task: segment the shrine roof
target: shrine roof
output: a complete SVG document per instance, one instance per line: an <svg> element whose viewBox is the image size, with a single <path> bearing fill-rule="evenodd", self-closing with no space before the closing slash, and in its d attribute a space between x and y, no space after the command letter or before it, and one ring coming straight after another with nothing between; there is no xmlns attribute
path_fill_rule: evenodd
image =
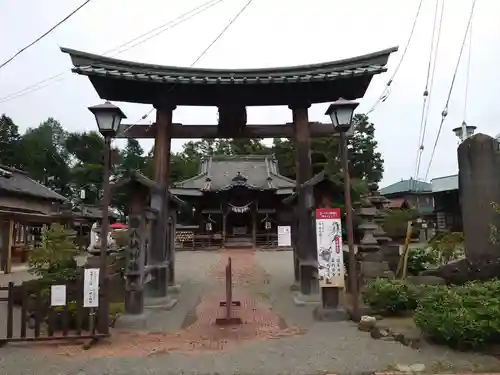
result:
<svg viewBox="0 0 500 375"><path fill-rule="evenodd" d="M397 51L397 46L372 53L351 58L328 62L296 66L253 69L209 69L167 66L127 61L61 47L61 51L70 55L73 65L73 72L88 77L101 98L109 100L154 104L160 100L167 100L176 105L218 105L222 102L231 100L248 105L288 105L298 101L307 101L313 103L333 101L341 97L345 99L356 99L363 96L373 76L386 71L386 64L391 53Z"/></svg>
<svg viewBox="0 0 500 375"><path fill-rule="evenodd" d="M253 190L264 191L274 191L278 194L291 194L295 185L295 181L279 174L277 163L272 155L242 155L240 156L212 156L205 159L201 164L199 174L189 179L173 184L171 189L178 195L199 195L208 192L219 192L230 189L237 186L242 186Z"/></svg>

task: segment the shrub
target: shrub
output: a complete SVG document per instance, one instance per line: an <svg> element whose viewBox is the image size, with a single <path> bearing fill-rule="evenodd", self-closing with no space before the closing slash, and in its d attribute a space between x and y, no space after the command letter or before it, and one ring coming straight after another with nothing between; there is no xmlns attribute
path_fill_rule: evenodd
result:
<svg viewBox="0 0 500 375"><path fill-rule="evenodd" d="M500 280L494 280L486 282L471 282L461 286L445 287L431 287L420 300L419 305L414 314L414 320L421 329L423 333L439 342L448 344L453 347L472 348L486 344L499 342L500 336Z"/></svg>
<svg viewBox="0 0 500 375"><path fill-rule="evenodd" d="M382 226L387 235L392 238L405 238L406 236L408 221L413 221L418 215L414 210L408 209L394 209L388 211L384 219ZM418 236L418 232L417 228L413 227L412 230L412 238Z"/></svg>
<svg viewBox="0 0 500 375"><path fill-rule="evenodd" d="M366 285L366 286L363 292L363 300L373 309L378 313L386 315L395 315L404 312L414 310L417 305L417 297L419 294L417 289L401 280L377 279L376 280Z"/></svg>
<svg viewBox="0 0 500 375"><path fill-rule="evenodd" d="M31 251L29 258L29 272L34 275L40 277L42 282L62 282L76 279L77 273L77 264L74 257L78 254L78 249L73 240L74 237L72 232L66 229L61 224L55 223L48 227L44 227L42 231L40 244Z"/></svg>
<svg viewBox="0 0 500 375"><path fill-rule="evenodd" d="M419 275L421 271L427 270L436 266L437 264L437 260L434 252L429 249L425 248L409 248L408 261L408 274L413 275Z"/></svg>
<svg viewBox="0 0 500 375"><path fill-rule="evenodd" d="M464 256L464 250L461 246L464 240L463 232L449 232L447 233L439 234L434 237L429 243L429 245L434 254L437 263L440 265L446 264L451 261L463 258Z"/></svg>

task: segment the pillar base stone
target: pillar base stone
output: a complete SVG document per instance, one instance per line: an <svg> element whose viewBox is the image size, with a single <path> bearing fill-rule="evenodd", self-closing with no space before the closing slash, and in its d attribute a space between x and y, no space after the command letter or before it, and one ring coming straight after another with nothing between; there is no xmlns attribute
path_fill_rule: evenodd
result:
<svg viewBox="0 0 500 375"><path fill-rule="evenodd" d="M298 293L294 293L293 298L295 305L299 306L312 305L321 304L321 295L318 293L313 294L309 294L307 295L300 292L296 292Z"/></svg>
<svg viewBox="0 0 500 375"><path fill-rule="evenodd" d="M171 296L165 296L167 297L153 298L149 298L145 299L144 304L145 308L148 309L154 309L171 310L176 305L178 301L176 298L172 298Z"/></svg>
<svg viewBox="0 0 500 375"><path fill-rule="evenodd" d="M340 307L334 308L326 308L319 306L314 309L313 314L314 320L318 321L331 322L346 321L350 319L349 314L346 310Z"/></svg>
<svg viewBox="0 0 500 375"><path fill-rule="evenodd" d="M147 319L150 313L149 311L145 311L141 314L124 314L120 315L115 323L115 328L130 329L145 329L147 325Z"/></svg>
<svg viewBox="0 0 500 375"><path fill-rule="evenodd" d="M179 284L175 284L173 285L169 285L168 288L168 293L171 294L179 294L181 290L181 285Z"/></svg>

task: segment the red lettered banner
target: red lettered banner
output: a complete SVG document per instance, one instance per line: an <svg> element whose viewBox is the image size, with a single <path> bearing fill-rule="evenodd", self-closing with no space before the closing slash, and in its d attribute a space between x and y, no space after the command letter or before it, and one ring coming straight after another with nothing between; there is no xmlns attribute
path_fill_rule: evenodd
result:
<svg viewBox="0 0 500 375"><path fill-rule="evenodd" d="M340 208L319 208L315 210L316 214L316 219L341 219Z"/></svg>

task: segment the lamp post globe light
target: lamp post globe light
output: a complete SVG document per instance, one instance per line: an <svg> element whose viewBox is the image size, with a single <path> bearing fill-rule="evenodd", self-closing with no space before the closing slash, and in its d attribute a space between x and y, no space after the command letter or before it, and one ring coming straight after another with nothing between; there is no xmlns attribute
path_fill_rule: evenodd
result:
<svg viewBox="0 0 500 375"><path fill-rule="evenodd" d="M354 111L360 103L354 101L350 101L340 98L335 102L330 105L325 114L329 116L332 122L335 132L340 133L341 162L344 180L344 194L345 198L347 239L349 251L349 267L348 271L350 291L351 295L352 313L353 320L360 319L359 306L359 296L354 243L354 234L351 195L351 188L348 161L347 133L353 134L352 123ZM329 290L334 288L325 288Z"/></svg>
<svg viewBox="0 0 500 375"><path fill-rule="evenodd" d="M339 98L336 102L332 103L328 108L325 114L329 116L332 122L335 131L340 133L344 133L349 131L352 125L354 110L358 107L359 103L354 101L349 101L342 98Z"/></svg>
<svg viewBox="0 0 500 375"><path fill-rule="evenodd" d="M98 311L98 331L103 334L109 334L109 316L107 274L107 260L108 242L109 220L109 207L111 199L110 188L110 169L111 139L116 135L122 120L126 117L120 108L107 101L103 104L92 106L88 108L94 115L100 132L104 137L105 141L104 154L103 177L102 219L100 237L101 241L100 252L100 270L99 274L100 282L99 304Z"/></svg>
<svg viewBox="0 0 500 375"><path fill-rule="evenodd" d="M94 114L100 133L105 137L111 137L115 136L121 122L126 116L121 109L110 102L106 101L105 103L89 107L88 109Z"/></svg>

